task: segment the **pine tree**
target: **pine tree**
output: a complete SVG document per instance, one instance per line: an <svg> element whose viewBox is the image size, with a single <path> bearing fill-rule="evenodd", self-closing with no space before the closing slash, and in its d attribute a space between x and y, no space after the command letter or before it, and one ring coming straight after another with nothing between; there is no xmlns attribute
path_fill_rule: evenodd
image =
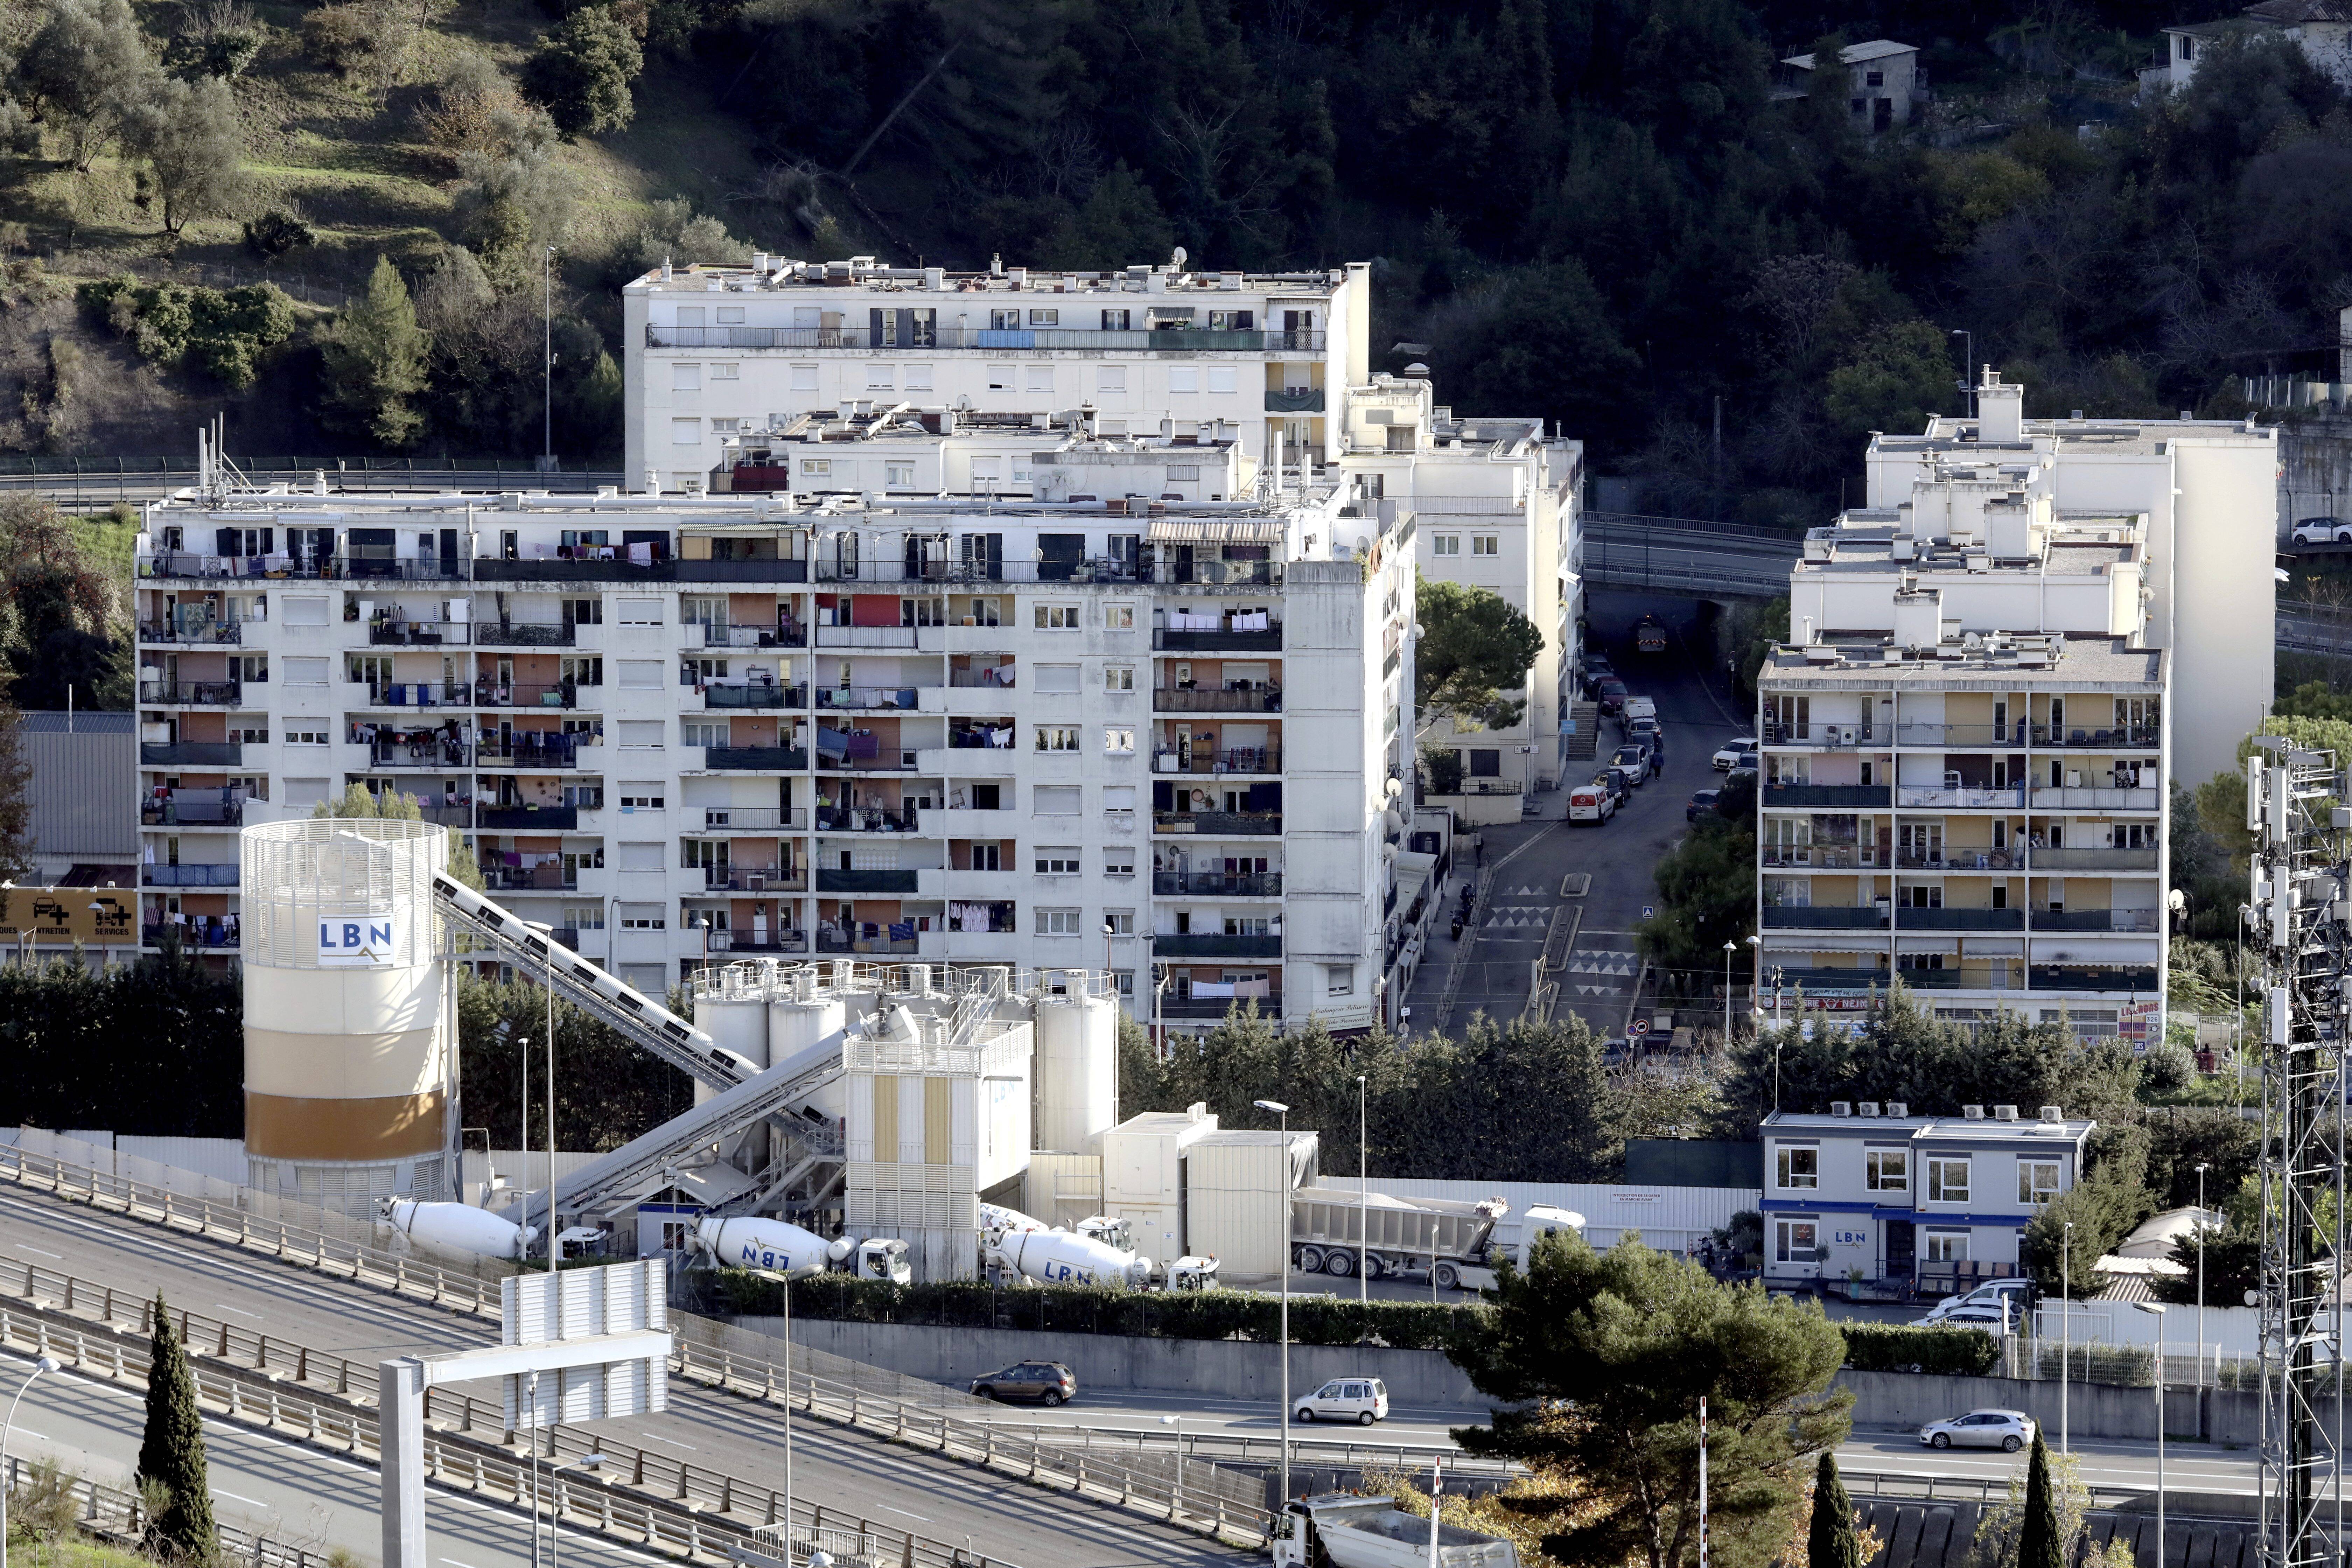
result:
<svg viewBox="0 0 2352 1568"><path fill-rule="evenodd" d="M348 425L392 449L412 444L424 422L410 402L425 386L429 338L419 327L411 296L395 266L380 255L364 296L344 306L321 340L330 397Z"/></svg>
<svg viewBox="0 0 2352 1568"><path fill-rule="evenodd" d="M1818 1467L1808 1542L1808 1568L1863 1568L1853 1506L1838 1473L1832 1452L1822 1452Z"/></svg>
<svg viewBox="0 0 2352 1568"><path fill-rule="evenodd" d="M141 1481L160 1487L168 1500L147 1521L146 1548L170 1560L209 1562L217 1548L196 1388L166 1302L160 1292L154 1301L145 1431L137 1470Z"/></svg>
<svg viewBox="0 0 2352 1568"><path fill-rule="evenodd" d="M2038 1424L2030 1454L2025 1509L2020 1531L2018 1568L2062 1568L2061 1535L2048 1452Z"/></svg>

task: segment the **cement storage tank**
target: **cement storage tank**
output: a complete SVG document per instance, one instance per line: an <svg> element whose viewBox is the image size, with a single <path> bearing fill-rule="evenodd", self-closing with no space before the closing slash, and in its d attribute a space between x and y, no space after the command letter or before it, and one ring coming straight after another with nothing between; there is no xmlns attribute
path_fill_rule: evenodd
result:
<svg viewBox="0 0 2352 1568"><path fill-rule="evenodd" d="M318 818L250 826L240 837L247 1154L249 1184L348 1212L373 1212L375 1200L394 1195L443 1200L456 1194L457 1067L450 994L440 959L430 880L446 861L448 835L439 825L394 819Z"/></svg>
<svg viewBox="0 0 2352 1568"><path fill-rule="evenodd" d="M1118 1005L1105 978L1078 971L1042 971L1035 1016L1038 1052L1036 1148L1076 1153L1099 1153L1101 1134L1117 1123L1116 1075Z"/></svg>

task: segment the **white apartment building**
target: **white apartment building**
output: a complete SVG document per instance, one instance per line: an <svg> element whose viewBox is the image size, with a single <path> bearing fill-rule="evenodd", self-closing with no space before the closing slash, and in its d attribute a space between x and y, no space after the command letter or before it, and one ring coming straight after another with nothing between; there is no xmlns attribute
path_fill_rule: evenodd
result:
<svg viewBox="0 0 2352 1568"><path fill-rule="evenodd" d="M982 414L1089 409L1102 435L1145 433L1169 419L1179 433L1222 423L1251 458L1321 468L1337 455L1338 438L1326 400L1367 378L1369 264L1282 275L1187 270L1181 264L1104 272L1054 272L1001 266L982 274L881 266L871 258L817 262L758 256L751 266L668 265L624 287L626 473L651 488L681 492L703 483L730 434L782 428L800 415L860 402L954 407Z"/></svg>
<svg viewBox="0 0 2352 1568"><path fill-rule="evenodd" d="M1244 996L1285 1017L1357 1030L1394 1011L1418 946L1406 924L1422 858L1402 846L1401 783L1411 733L1413 517L1325 482L1278 501L1126 501L1131 485L1163 492L1171 468L1238 464L1234 449L1075 435L1021 454L1032 468L1099 475L1101 500L801 496L188 494L150 509L137 565L144 937L181 921L196 945L234 947L239 825L309 810L352 784L410 795L470 838L495 896L650 994L733 953L809 953L1112 969L1139 1017L1202 1028Z"/></svg>
<svg viewBox="0 0 2352 1568"><path fill-rule="evenodd" d="M1861 1008L1898 973L1944 1016L1978 1021L2009 1009L2089 1032L2161 1039L2170 783L2228 767L2268 685L2273 433L2227 423L2023 421L2020 389L1986 374L1975 418L1937 420L1923 437L1878 437L1870 448L1870 504L1811 534L1790 580L1791 642L1775 649L1759 676L1759 978L1768 994L1822 1016Z"/></svg>
<svg viewBox="0 0 2352 1568"><path fill-rule="evenodd" d="M1418 567L1425 577L1491 589L1534 621L1546 642L1520 692L1528 703L1523 722L1502 730L1462 730L1450 716L1425 720L1420 741L1456 749L1474 788L1528 791L1559 784L1565 765L1564 699L1580 650L1581 442L1547 437L1540 418L1457 417L1453 408L1434 404L1431 382L1410 369L1404 376L1378 375L1345 394L1339 467L1360 497L1407 505L1417 518Z"/></svg>

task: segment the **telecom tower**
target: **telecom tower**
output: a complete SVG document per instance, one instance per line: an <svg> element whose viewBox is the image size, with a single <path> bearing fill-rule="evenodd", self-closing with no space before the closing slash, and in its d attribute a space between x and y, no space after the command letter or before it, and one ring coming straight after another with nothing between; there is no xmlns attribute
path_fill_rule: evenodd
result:
<svg viewBox="0 0 2352 1568"><path fill-rule="evenodd" d="M2333 752L2306 751L2284 739L2260 736L2246 766L2248 830L2258 835L2246 919L2264 967L2262 1178L2261 1361L2263 1380L2262 1516L2263 1568L2336 1568L2343 1522L2340 1410L2335 1432L2322 1436L2321 1412L2338 1376L2333 1319L2344 1275L2346 1027L2352 1003L2352 899L2347 892L2346 781Z"/></svg>

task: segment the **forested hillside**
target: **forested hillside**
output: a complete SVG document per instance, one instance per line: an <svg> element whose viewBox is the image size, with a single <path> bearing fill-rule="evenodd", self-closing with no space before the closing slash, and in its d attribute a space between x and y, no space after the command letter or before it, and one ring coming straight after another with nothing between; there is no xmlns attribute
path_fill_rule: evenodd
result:
<svg viewBox="0 0 2352 1568"><path fill-rule="evenodd" d="M255 428L341 444L522 452L533 447L540 247L558 245L560 447L608 450L617 437L611 287L649 259L859 253L904 261L1101 266L1161 261L1179 244L1202 267L1376 263L1378 341L1427 342L1444 401L1466 409L1544 415L1593 442L1601 468L1643 475L1651 505L1795 522L1832 503L1861 435L1955 405L1963 341L2029 384L2032 408L2139 414L2234 407L2233 375L2321 365L2352 289L2352 113L2341 92L2274 33L2211 39L2192 89L2143 98L2134 72L2158 57L2161 25L2231 15L2214 0L1976 0L1972 3L1688 0L343 0L332 5L16 0L8 16L14 261L0 336L37 316L61 342L76 312L28 258L79 274L291 279L289 309L146 309L84 299L79 326L107 356L0 340L26 415L0 438L64 450L104 423L42 415L76 377L101 400L228 397ZM1779 58L1884 36L1920 46L1931 97L1919 124L1874 138L1853 129L1840 72L1791 73ZM339 329L327 309L362 295L380 254L399 282ZM176 152L191 137L238 163L214 179Z"/></svg>

